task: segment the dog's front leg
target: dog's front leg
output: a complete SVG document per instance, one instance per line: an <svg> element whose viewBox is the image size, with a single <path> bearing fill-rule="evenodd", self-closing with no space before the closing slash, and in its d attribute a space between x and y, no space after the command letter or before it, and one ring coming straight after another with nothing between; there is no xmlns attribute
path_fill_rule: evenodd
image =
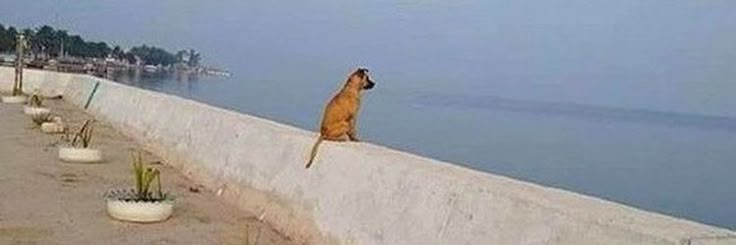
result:
<svg viewBox="0 0 736 245"><path fill-rule="evenodd" d="M357 128L356 121L357 121L355 116L353 116L349 121L349 130L347 133L350 140L356 142L360 141L357 136Z"/></svg>

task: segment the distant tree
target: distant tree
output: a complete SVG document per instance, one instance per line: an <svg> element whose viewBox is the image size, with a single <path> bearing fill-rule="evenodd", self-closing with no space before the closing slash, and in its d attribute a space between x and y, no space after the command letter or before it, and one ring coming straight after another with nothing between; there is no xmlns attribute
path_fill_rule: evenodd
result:
<svg viewBox="0 0 736 245"><path fill-rule="evenodd" d="M177 62L176 56L163 49L156 47L144 45L140 46L137 46L130 49L129 53L142 59L145 65L169 65L173 64Z"/></svg>
<svg viewBox="0 0 736 245"><path fill-rule="evenodd" d="M34 30L29 28L26 28L22 30L22 32L27 40L31 40L35 34Z"/></svg>
<svg viewBox="0 0 736 245"><path fill-rule="evenodd" d="M0 52L6 52L8 47L6 47L5 38L7 30L6 29L1 23L0 26Z"/></svg>
<svg viewBox="0 0 736 245"><path fill-rule="evenodd" d="M63 45L64 49L64 53L68 53L68 45L70 38L70 37L67 31L63 30L57 30L55 34L55 39L54 48L52 49L53 55L57 56L61 55L62 47Z"/></svg>
<svg viewBox="0 0 736 245"><path fill-rule="evenodd" d="M122 59L124 56L124 51L120 46L116 46L112 49L111 54L111 56L117 59Z"/></svg>
<svg viewBox="0 0 736 245"><path fill-rule="evenodd" d="M83 57L89 57L89 53L87 49L86 48L86 43L80 36L76 35L70 35L65 41L65 52L70 55L72 56Z"/></svg>
<svg viewBox="0 0 736 245"><path fill-rule="evenodd" d="M201 59L201 54L197 52L193 49L190 49L189 56L190 56L189 58L188 65L191 67L198 67Z"/></svg>
<svg viewBox="0 0 736 245"><path fill-rule="evenodd" d="M45 25L36 30L35 36L30 40L32 44L31 47L34 52L43 54L44 56L48 56L53 53L53 54L58 53L57 47L59 42L56 38L56 32L51 26Z"/></svg>
<svg viewBox="0 0 736 245"><path fill-rule="evenodd" d="M122 58L127 61L127 62L131 64L135 64L137 60L135 55L129 52L125 52Z"/></svg>
<svg viewBox="0 0 736 245"><path fill-rule="evenodd" d="M188 60L188 52L185 50L179 50L175 55L176 59L178 63L186 63Z"/></svg>
<svg viewBox="0 0 736 245"><path fill-rule="evenodd" d="M29 43L31 52L28 54L34 57L38 54L41 46L36 43L38 42L34 42L35 38L35 31L29 28L25 28L22 32L25 38Z"/></svg>
<svg viewBox="0 0 736 245"><path fill-rule="evenodd" d="M112 50L107 43L103 42L89 42L88 44L87 42L88 48L91 48L92 57L97 57L102 58L106 57L110 54Z"/></svg>
<svg viewBox="0 0 736 245"><path fill-rule="evenodd" d="M64 53L76 57L95 57L102 58L110 55L116 58L126 60L132 63L139 58L146 64L151 65L170 65L181 61L185 53L187 57L187 64L193 66L198 65L200 58L200 54L191 49L182 53L172 54L164 49L152 46L144 45L133 47L127 53L119 45L112 48L105 42L95 42L87 41L78 35L71 35L65 30L57 30L47 24L34 29L25 28L21 31L29 42L32 55L41 55L48 58L55 57L60 55L63 47ZM0 52L15 52L16 35L20 32L15 27L0 25Z"/></svg>
<svg viewBox="0 0 736 245"><path fill-rule="evenodd" d="M190 50L181 50L177 52L175 56L178 63L185 64L190 67L198 67L201 59L201 55L193 49L188 49Z"/></svg>
<svg viewBox="0 0 736 245"><path fill-rule="evenodd" d="M17 30L13 27L8 27L2 37L0 37L0 47L6 52L11 52L15 50L15 39L17 34L18 34Z"/></svg>

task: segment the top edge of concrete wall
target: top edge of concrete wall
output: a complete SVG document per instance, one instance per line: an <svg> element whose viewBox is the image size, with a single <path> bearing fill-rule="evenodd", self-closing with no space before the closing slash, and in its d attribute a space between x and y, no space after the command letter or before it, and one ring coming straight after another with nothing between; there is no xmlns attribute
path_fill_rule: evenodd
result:
<svg viewBox="0 0 736 245"><path fill-rule="evenodd" d="M95 83L100 86L90 104L89 110L93 115L103 118L142 143L177 167L214 189L223 189L223 197L245 208L259 212L264 219L298 240L313 244L736 244L736 234L732 231L642 210L584 195L516 180L366 143L327 143L322 146L313 169L304 169L307 153L315 139L314 133L264 119L219 108L179 97L141 89L86 75L36 71L27 71L27 84L38 87L46 94L63 93L65 99L79 106L84 106ZM12 85L12 68L0 68L0 91Z"/></svg>

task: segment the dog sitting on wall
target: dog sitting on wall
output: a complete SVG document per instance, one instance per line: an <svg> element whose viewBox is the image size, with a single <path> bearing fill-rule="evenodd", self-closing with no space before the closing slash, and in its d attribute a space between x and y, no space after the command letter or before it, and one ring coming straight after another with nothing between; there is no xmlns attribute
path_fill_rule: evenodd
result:
<svg viewBox="0 0 736 245"><path fill-rule="evenodd" d="M361 102L361 97L362 91L372 89L375 85L368 75L368 70L364 68L359 68L349 75L343 87L330 101L326 106L321 125L320 134L316 142L313 146L311 152L306 168L311 166L317 153L318 147L323 140L336 141L358 141L356 124Z"/></svg>

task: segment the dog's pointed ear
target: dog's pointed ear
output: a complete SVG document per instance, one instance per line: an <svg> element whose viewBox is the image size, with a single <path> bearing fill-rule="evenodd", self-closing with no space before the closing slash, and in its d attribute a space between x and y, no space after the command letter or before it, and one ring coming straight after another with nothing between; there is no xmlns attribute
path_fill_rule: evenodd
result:
<svg viewBox="0 0 736 245"><path fill-rule="evenodd" d="M367 73L368 73L368 69L361 67L360 67L356 69L356 71L352 74L355 75L356 75L362 78L366 77Z"/></svg>

